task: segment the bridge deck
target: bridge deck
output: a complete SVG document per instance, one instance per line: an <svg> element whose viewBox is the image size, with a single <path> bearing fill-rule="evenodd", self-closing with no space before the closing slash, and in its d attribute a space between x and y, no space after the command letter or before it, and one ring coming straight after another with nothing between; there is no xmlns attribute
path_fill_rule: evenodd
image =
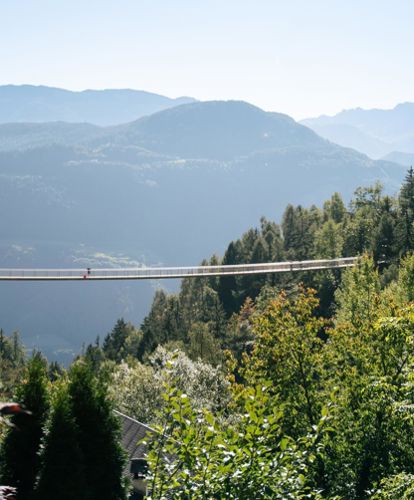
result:
<svg viewBox="0 0 414 500"><path fill-rule="evenodd" d="M311 271L349 267L355 265L358 257L346 257L348 258L282 262L251 264L181 267L168 267L114 268L105 269L95 268L61 269L24 269L0 268L0 281L57 281L80 280L118 280L163 279L210 276L260 274L286 272Z"/></svg>

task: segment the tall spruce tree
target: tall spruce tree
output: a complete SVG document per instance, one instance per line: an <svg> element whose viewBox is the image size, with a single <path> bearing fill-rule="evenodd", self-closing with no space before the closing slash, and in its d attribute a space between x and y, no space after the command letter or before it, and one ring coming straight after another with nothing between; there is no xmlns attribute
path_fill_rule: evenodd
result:
<svg viewBox="0 0 414 500"><path fill-rule="evenodd" d="M89 366L78 362L71 369L68 390L71 402L72 415L77 429L78 444L86 467L86 497L90 500L124 500L125 492L122 479L122 473L124 461L124 455L120 443L120 424L113 411L113 407L109 400L105 386L94 377Z"/></svg>
<svg viewBox="0 0 414 500"><path fill-rule="evenodd" d="M22 404L30 411L32 415L22 414L15 415L12 419L14 426L9 429L2 443L0 455L0 471L1 483L16 486L18 491L17 500L26 500L32 498L34 486L40 465L38 454L49 407L48 383L47 378L47 364L40 354L36 353L29 362L26 371L25 377L17 389L16 400Z"/></svg>
<svg viewBox="0 0 414 500"><path fill-rule="evenodd" d="M404 254L414 248L414 230L413 226L414 218L414 171L411 166L406 176L400 191L399 200L400 218L398 226L398 239L400 243L401 254Z"/></svg>
<svg viewBox="0 0 414 500"><path fill-rule="evenodd" d="M219 297L227 316L229 316L240 309L242 303L237 295L239 281L236 276L228 275L220 276L219 285ZM236 265L242 263L242 247L241 242L239 240L230 243L223 257L223 265Z"/></svg>
<svg viewBox="0 0 414 500"><path fill-rule="evenodd" d="M48 431L44 441L44 446L41 456L41 468L39 480L36 488L35 495L36 500L90 500L89 490L87 489L86 474L89 476L79 441L79 430L73 415L72 406L66 385L61 384L55 395L52 415L49 422Z"/></svg>
<svg viewBox="0 0 414 500"><path fill-rule="evenodd" d="M157 290L154 297L150 312L143 322L141 328L143 336L138 349L138 358L142 360L144 356L153 352L156 347L161 344L172 340L176 340L179 336L178 331L178 309L177 298L174 296L169 296L162 290Z"/></svg>

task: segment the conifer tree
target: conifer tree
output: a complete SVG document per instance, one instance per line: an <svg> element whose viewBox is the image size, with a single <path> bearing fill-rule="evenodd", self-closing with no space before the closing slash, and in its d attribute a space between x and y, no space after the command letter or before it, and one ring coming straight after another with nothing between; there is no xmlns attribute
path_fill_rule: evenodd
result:
<svg viewBox="0 0 414 500"><path fill-rule="evenodd" d="M398 239L400 243L401 253L404 254L414 247L414 230L413 226L414 218L414 169L411 167L408 172L401 188L399 198L400 218L398 226Z"/></svg>
<svg viewBox="0 0 414 500"><path fill-rule="evenodd" d="M358 331L363 328L370 327L375 321L379 313L378 304L380 288L380 281L378 271L375 267L372 259L367 256L363 256L358 262L356 266L345 271L343 275L342 283L336 293L336 301L338 305L337 316L337 322L342 324L347 323Z"/></svg>
<svg viewBox="0 0 414 500"><path fill-rule="evenodd" d="M128 355L137 356L138 352L138 348L141 338L142 333L138 330L130 323L125 322L123 318L119 318L111 332L105 337L102 349L107 358L114 361L119 362L126 358ZM94 364L99 364L101 354L99 346L99 340L98 338L94 346L88 346L89 352L85 353L89 355Z"/></svg>
<svg viewBox="0 0 414 500"><path fill-rule="evenodd" d="M332 219L336 223L342 222L346 214L346 208L343 202L342 198L340 194L336 192L332 195L331 199L324 204L324 209L325 213L329 219Z"/></svg>
<svg viewBox="0 0 414 500"><path fill-rule="evenodd" d="M18 500L24 500L32 498L33 490L40 464L38 455L41 441L43 434L43 430L49 407L49 400L47 382L47 372L46 361L37 352L28 363L25 378L17 389L16 400L29 410L31 414L17 414L11 419L14 426L9 429L3 441L0 456L0 475L2 484L9 484L18 488Z"/></svg>
<svg viewBox="0 0 414 500"><path fill-rule="evenodd" d="M150 353L161 343L162 343L165 337L165 316L167 309L168 298L164 290L157 290L154 297L150 312L146 318L145 318L141 327L142 328L143 336L142 341L139 347L138 356L141 361L146 353Z"/></svg>
<svg viewBox="0 0 414 500"><path fill-rule="evenodd" d="M86 468L83 454L81 450L79 439L79 431L73 415L71 401L66 386L62 384L58 389L55 397L53 410L44 444L44 448L41 457L42 466L35 496L36 500L92 500L86 487Z"/></svg>
<svg viewBox="0 0 414 500"><path fill-rule="evenodd" d="M219 294L220 300L227 315L230 316L232 313L237 312L241 305L241 301L237 298L238 281L236 276L229 275L227 276L220 276L219 285ZM225 253L223 260L223 265L241 264L242 254L242 246L240 241L230 243Z"/></svg>
<svg viewBox="0 0 414 500"><path fill-rule="evenodd" d="M94 377L89 366L82 363L77 363L71 368L68 390L71 402L72 415L77 429L78 444L86 467L86 488L88 500L121 500L125 498L125 493L122 481L122 472L124 461L123 451L119 443L120 435L120 423L113 412L113 408L108 398L106 389L103 384Z"/></svg>

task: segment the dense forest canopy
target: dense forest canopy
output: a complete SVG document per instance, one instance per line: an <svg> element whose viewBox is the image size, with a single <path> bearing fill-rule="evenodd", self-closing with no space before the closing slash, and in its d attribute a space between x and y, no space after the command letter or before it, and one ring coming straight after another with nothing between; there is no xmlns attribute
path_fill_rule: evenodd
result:
<svg viewBox="0 0 414 500"><path fill-rule="evenodd" d="M28 359L17 334L0 333L1 399L14 397L33 411L32 419L15 422L18 428L1 426L0 479L20 488L20 498L51 498L60 487L64 498L125 498L120 478L122 460L117 443L117 426L111 411L113 407L154 427L157 431L148 452L149 471L147 479L149 498L305 499L410 499L414 491L414 338L414 171L410 169L397 197L385 196L380 185L358 189L348 207L337 192L320 207L287 206L280 225L262 217L259 227L247 230L238 240L230 242L224 255L207 258L202 264L231 264L361 255L357 265L351 269L290 274L212 277L183 280L179 294L156 292L151 309L140 328L119 318L105 338L85 347L68 371L55 363L48 364L38 352ZM92 490L85 469L97 479L95 447L106 457L105 488ZM70 465L72 472L61 485L56 483L57 472ZM16 462L16 450L25 455L27 466L22 469ZM64 445L65 457L57 452Z"/></svg>

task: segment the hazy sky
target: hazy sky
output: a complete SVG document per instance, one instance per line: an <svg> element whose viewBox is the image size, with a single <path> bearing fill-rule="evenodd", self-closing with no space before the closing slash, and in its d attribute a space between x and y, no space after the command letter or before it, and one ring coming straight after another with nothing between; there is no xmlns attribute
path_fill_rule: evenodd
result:
<svg viewBox="0 0 414 500"><path fill-rule="evenodd" d="M414 0L0 0L0 84L42 84L77 90L88 88L133 88L156 92L173 97L188 95L204 100L215 99L243 99L268 110L285 112L297 119L324 113L332 114L349 107L393 107L397 102L414 101Z"/></svg>

